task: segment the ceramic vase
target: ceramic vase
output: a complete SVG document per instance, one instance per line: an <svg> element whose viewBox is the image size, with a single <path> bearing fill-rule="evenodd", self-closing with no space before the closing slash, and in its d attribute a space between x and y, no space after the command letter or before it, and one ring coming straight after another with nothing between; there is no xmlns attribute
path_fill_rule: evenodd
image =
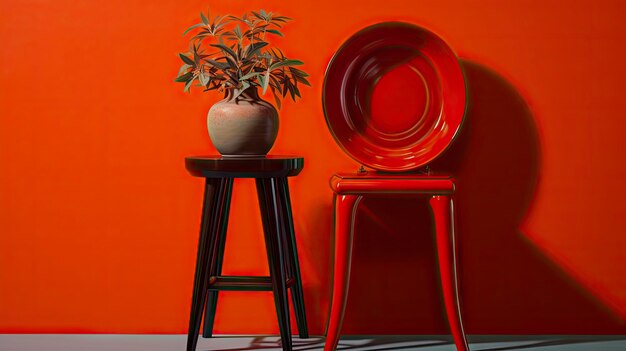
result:
<svg viewBox="0 0 626 351"><path fill-rule="evenodd" d="M225 157L264 157L272 147L276 139L279 125L278 114L274 106L259 97L256 88L249 88L237 96L238 91L229 91L224 99L212 106L208 112L207 123L210 139L220 154Z"/></svg>

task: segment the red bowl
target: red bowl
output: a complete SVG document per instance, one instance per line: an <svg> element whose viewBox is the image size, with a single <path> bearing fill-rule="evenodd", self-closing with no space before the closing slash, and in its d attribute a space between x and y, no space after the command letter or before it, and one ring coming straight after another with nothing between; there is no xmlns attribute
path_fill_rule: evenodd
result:
<svg viewBox="0 0 626 351"><path fill-rule="evenodd" d="M443 40L430 31L408 23L385 22L362 29L347 40L332 57L326 72L323 91L323 105L327 124L336 141L348 155L364 165L382 171L409 171L427 164L443 152L451 143L460 128L466 109L466 89L464 75L456 55Z"/></svg>

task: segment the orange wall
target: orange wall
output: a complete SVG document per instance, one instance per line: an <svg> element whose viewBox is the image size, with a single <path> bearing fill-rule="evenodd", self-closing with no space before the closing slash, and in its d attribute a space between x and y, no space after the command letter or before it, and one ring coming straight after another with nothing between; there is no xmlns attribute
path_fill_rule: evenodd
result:
<svg viewBox="0 0 626 351"><path fill-rule="evenodd" d="M624 156L626 56L626 3L622 1L335 1L128 1L0 1L0 332L181 333L186 331L199 223L202 181L187 174L182 163L185 155L214 153L205 129L205 115L217 95L182 92L182 86L172 82L180 62L176 54L187 47L181 31L197 21L198 13L210 5L214 13L235 13L262 7L294 18L280 43L287 54L304 61L314 87L305 89L300 103L284 103L278 140L271 153L305 155L306 168L291 184L310 327L315 334L322 334L328 306L332 215L328 178L336 171L356 170L358 165L342 153L326 129L321 106L321 87L325 67L335 49L355 30L383 20L402 20L422 25L441 35L460 55L468 75L471 105L462 138L433 167L455 172L459 179L459 229L462 301L469 333L626 333L626 242L623 199L626 195ZM424 204L406 199L367 200L359 214L352 291L344 331L348 333L444 333L445 324L438 301L430 237L411 233L429 230ZM225 273L264 274L267 268L253 182L236 181L225 263ZM268 293L223 293L216 320L217 333L277 333L272 299Z"/></svg>

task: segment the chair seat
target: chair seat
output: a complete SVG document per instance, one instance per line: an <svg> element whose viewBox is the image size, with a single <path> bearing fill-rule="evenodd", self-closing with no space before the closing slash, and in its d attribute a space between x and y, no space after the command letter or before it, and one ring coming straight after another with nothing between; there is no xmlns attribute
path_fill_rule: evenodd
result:
<svg viewBox="0 0 626 351"><path fill-rule="evenodd" d="M374 172L368 172L366 173L340 173L336 174L331 178L330 183L332 190L338 194L385 194L389 193L443 195L454 193L455 188L454 179L450 175L442 174L389 174Z"/></svg>

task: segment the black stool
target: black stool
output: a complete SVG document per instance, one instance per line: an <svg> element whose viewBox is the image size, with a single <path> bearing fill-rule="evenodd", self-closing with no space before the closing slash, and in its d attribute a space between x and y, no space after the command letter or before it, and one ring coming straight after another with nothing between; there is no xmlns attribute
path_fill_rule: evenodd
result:
<svg viewBox="0 0 626 351"><path fill-rule="evenodd" d="M203 156L201 157L187 157L185 161L186 168L191 175L205 178L205 188L197 259L187 344L187 351L195 351L204 309L205 315L203 337L211 338L219 291L273 291L278 319L283 350L292 350L291 328L289 321L289 309L287 288L291 288L293 302L300 338L308 338L303 292L296 245L287 177L298 175L304 166L304 159L300 157L270 156L262 158ZM221 276L222 265L233 182L233 178L255 178L265 237L270 273L270 277L234 276Z"/></svg>

